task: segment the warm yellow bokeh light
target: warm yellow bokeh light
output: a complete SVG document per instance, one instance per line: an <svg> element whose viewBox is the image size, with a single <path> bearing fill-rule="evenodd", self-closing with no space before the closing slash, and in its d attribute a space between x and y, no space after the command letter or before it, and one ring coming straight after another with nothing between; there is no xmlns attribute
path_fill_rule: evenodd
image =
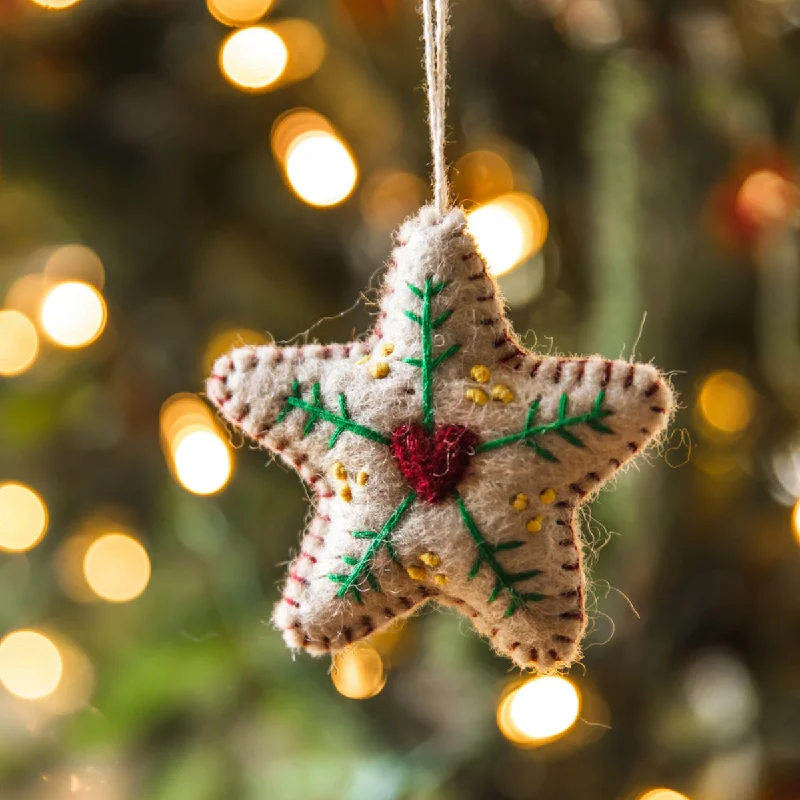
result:
<svg viewBox="0 0 800 800"><path fill-rule="evenodd" d="M10 482L0 485L0 549L12 552L23 552L29 550L39 543L44 536L47 528L48 516L46 505L37 493L23 484Z"/></svg>
<svg viewBox="0 0 800 800"><path fill-rule="evenodd" d="M795 538L797 541L798 545L800 545L800 500L798 500L793 509L792 516L792 525Z"/></svg>
<svg viewBox="0 0 800 800"><path fill-rule="evenodd" d="M0 643L0 681L10 693L25 700L37 700L51 695L57 688L61 679L63 667L61 656L55 644L44 634L30 630L19 630L7 634Z"/></svg>
<svg viewBox="0 0 800 800"><path fill-rule="evenodd" d="M682 793L666 788L656 788L646 792L638 797L637 800L688 800L688 798Z"/></svg>
<svg viewBox="0 0 800 800"><path fill-rule="evenodd" d="M142 594L148 584L151 570L149 557L143 546L133 537L119 533L110 533L98 537L89 547L84 557L83 564L84 575L87 583L94 593L104 600L120 603L133 600Z"/></svg>
<svg viewBox="0 0 800 800"><path fill-rule="evenodd" d="M737 210L746 217L751 219L760 225L765 225L786 222L795 216L800 205L800 189L778 173L769 169L755 171L744 180L737 194L736 201Z"/></svg>
<svg viewBox="0 0 800 800"><path fill-rule="evenodd" d="M265 15L273 4L273 0L207 0L207 6L210 13L221 23L232 26L256 22Z"/></svg>
<svg viewBox="0 0 800 800"><path fill-rule="evenodd" d="M48 291L43 301L40 312L40 322L45 332L54 343L67 348L79 348L89 345L99 337L105 327L106 319L106 306L101 294L94 286L80 281L69 281L56 285Z"/></svg>
<svg viewBox="0 0 800 800"><path fill-rule="evenodd" d="M478 247L487 262L490 273L495 276L500 276L540 250L546 240L549 223L544 209L536 199L529 195L517 192L501 196L467 214L469 229L477 241Z"/></svg>
<svg viewBox="0 0 800 800"><path fill-rule="evenodd" d="M511 168L504 158L497 153L486 150L477 150L466 154L455 163L453 183L455 191L462 200L471 202L482 203L498 196L513 191L514 178Z"/></svg>
<svg viewBox="0 0 800 800"><path fill-rule="evenodd" d="M708 376L701 386L698 399L698 408L705 421L716 430L726 434L734 434L742 432L751 422L755 413L755 393L749 381L743 376L731 371L718 371Z"/></svg>
<svg viewBox="0 0 800 800"><path fill-rule="evenodd" d="M105 282L105 272L103 264L99 256L90 248L78 244L62 245L52 250L48 256L43 269L43 275L52 282L78 281L95 286L98 290L102 290Z"/></svg>
<svg viewBox="0 0 800 800"><path fill-rule="evenodd" d="M69 8L77 4L80 0L30 0L36 5L47 10L61 10Z"/></svg>
<svg viewBox="0 0 800 800"><path fill-rule="evenodd" d="M392 171L373 174L364 187L360 196L362 213L367 223L374 229L381 232L395 230L400 223L422 205L428 186L420 177L408 172Z"/></svg>
<svg viewBox="0 0 800 800"><path fill-rule="evenodd" d="M183 431L172 444L172 451L175 474L181 485L190 492L200 495L209 495L220 491L229 481L232 471L233 463L229 447L217 432L213 429L192 427Z"/></svg>
<svg viewBox="0 0 800 800"><path fill-rule="evenodd" d="M307 134L323 132L335 135L335 130L329 121L322 115L315 111L305 108L295 108L285 112L278 117L273 125L271 133L271 144L276 159L280 164L284 165L291 146Z"/></svg>
<svg viewBox="0 0 800 800"><path fill-rule="evenodd" d="M498 708L498 724L503 734L510 740L520 744L529 744L550 740L565 733L577 720L580 710L580 696L576 687L567 679L560 676L546 676L532 679L523 683L502 699Z"/></svg>
<svg viewBox="0 0 800 800"><path fill-rule="evenodd" d="M331 679L336 689L344 696L353 699L367 699L375 696L381 691L386 681L386 676L382 659L377 650L368 643L358 643L334 655L332 660Z"/></svg>
<svg viewBox="0 0 800 800"><path fill-rule="evenodd" d="M284 72L279 81L280 85L300 81L314 74L320 67L325 59L326 51L325 40L319 28L306 19L288 19L276 20L271 27L282 39L288 51L288 61Z"/></svg>
<svg viewBox="0 0 800 800"><path fill-rule="evenodd" d="M219 61L221 70L225 76L234 86L251 91L263 90L275 83L282 74L287 65L288 53L285 43L275 31L261 26L239 29L227 37L220 48Z"/></svg>
<svg viewBox="0 0 800 800"><path fill-rule="evenodd" d="M28 317L20 311L12 309L0 310L0 375L10 376L21 374L31 367L35 361L38 354L39 346L38 334L34 325Z"/></svg>
<svg viewBox="0 0 800 800"><path fill-rule="evenodd" d="M316 207L329 207L339 204L351 194L356 184L358 175L355 160L346 146L337 136L325 131L316 131L301 136L288 147L285 165L286 176L293 190L305 202Z"/></svg>

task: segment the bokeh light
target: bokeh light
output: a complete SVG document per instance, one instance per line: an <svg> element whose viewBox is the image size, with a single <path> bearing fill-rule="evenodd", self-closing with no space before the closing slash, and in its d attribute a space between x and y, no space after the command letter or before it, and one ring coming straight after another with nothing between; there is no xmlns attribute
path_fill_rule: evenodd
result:
<svg viewBox="0 0 800 800"><path fill-rule="evenodd" d="M87 346L96 340L103 331L106 321L106 307L102 296L94 286L80 281L68 281L56 285L48 291L43 301L40 312L40 322L44 331L53 342L65 348L78 348Z"/></svg>
<svg viewBox="0 0 800 800"><path fill-rule="evenodd" d="M686 796L674 790L665 788L655 788L645 792L636 799L639 800L689 800Z"/></svg>
<svg viewBox="0 0 800 800"><path fill-rule="evenodd" d="M800 500L798 500L795 505L792 512L792 527L797 544L800 545Z"/></svg>
<svg viewBox="0 0 800 800"><path fill-rule="evenodd" d="M90 248L76 243L55 248L48 256L43 269L43 275L52 282L78 281L89 284L102 291L105 281L105 271L101 258Z"/></svg>
<svg viewBox="0 0 800 800"><path fill-rule="evenodd" d="M562 735L570 729L577 719L580 712L581 700L577 687L566 678L554 675L534 678L520 684L502 698L498 706L497 721L501 731L506 738L518 744L535 744L549 741Z"/></svg>
<svg viewBox="0 0 800 800"><path fill-rule="evenodd" d="M212 336L206 347L203 358L204 370L204 375L210 374L213 366L217 359L236 347L265 345L273 340L266 334L256 330L245 328L225 328Z"/></svg>
<svg viewBox="0 0 800 800"><path fill-rule="evenodd" d="M250 91L259 91L267 89L279 79L285 70L288 59L287 47L282 39L275 31L263 26L255 26L234 31L222 43L219 56L220 67L224 75L234 86Z"/></svg>
<svg viewBox="0 0 800 800"><path fill-rule="evenodd" d="M347 147L338 137L326 132L319 131L309 133L295 141L289 148L285 164L287 179L297 195L308 204L319 207L329 207L341 203L353 192L357 179L357 170L355 162Z"/></svg>
<svg viewBox="0 0 800 800"><path fill-rule="evenodd" d="M23 312L13 309L0 310L0 375L7 376L19 375L31 367L35 361L39 350L39 341L36 329L31 320Z"/></svg>
<svg viewBox="0 0 800 800"><path fill-rule="evenodd" d="M89 658L72 642L59 635L54 641L62 661L62 669L61 678L55 690L40 702L42 708L50 713L62 716L74 713L87 706L91 698L95 684L95 670Z"/></svg>
<svg viewBox="0 0 800 800"><path fill-rule="evenodd" d="M326 45L325 40L319 28L307 20L301 19L281 19L272 24L272 29L283 41L288 53L288 59L283 73L277 82L280 86L302 80L316 73L324 61L326 53Z"/></svg>
<svg viewBox="0 0 800 800"><path fill-rule="evenodd" d="M373 229L383 232L394 230L402 221L422 205L428 186L421 178L411 173L399 171L382 171L372 175L363 188L360 198L362 213L366 221Z"/></svg>
<svg viewBox="0 0 800 800"><path fill-rule="evenodd" d="M37 700L51 695L56 689L62 677L63 665L61 656L57 647L48 637L39 632L31 630L19 630L7 634L0 642L0 681L11 694L26 700Z"/></svg>
<svg viewBox="0 0 800 800"><path fill-rule="evenodd" d="M97 596L107 601L119 603L131 601L140 596L148 584L151 570L149 558L145 549L137 540L127 534L117 533L108 533L97 538L86 551L83 562L83 570L87 584Z"/></svg>
<svg viewBox="0 0 800 800"><path fill-rule="evenodd" d="M219 491L229 482L233 465L229 447L217 432L209 429L196 429L188 431L177 440L173 447L173 456L176 475L182 486L192 493L200 495L210 495Z"/></svg>
<svg viewBox="0 0 800 800"><path fill-rule="evenodd" d="M48 522L47 508L41 497L29 487L19 483L10 482L0 485L0 549L12 552L23 552L31 549L41 541L45 534Z"/></svg>
<svg viewBox="0 0 800 800"><path fill-rule="evenodd" d="M618 42L622 35L622 24L613 0L570 0L561 16L560 21L570 42L579 48L593 50L608 47Z"/></svg>
<svg viewBox="0 0 800 800"><path fill-rule="evenodd" d="M705 422L719 432L729 435L740 433L750 425L755 413L755 393L749 381L740 374L727 370L713 372L702 383L698 397L698 408Z"/></svg>
<svg viewBox="0 0 800 800"><path fill-rule="evenodd" d="M357 643L334 655L332 659L331 679L336 689L344 696L353 699L367 699L375 696L381 691L386 681L386 676L383 661L377 650L368 643Z"/></svg>
<svg viewBox="0 0 800 800"><path fill-rule="evenodd" d="M214 18L225 25L234 26L256 22L266 15L275 0L207 0L207 8Z"/></svg>
<svg viewBox="0 0 800 800"><path fill-rule="evenodd" d="M487 262L491 274L498 276L508 272L518 264L541 249L546 239L549 225L547 216L540 202L528 194L514 192L499 197L469 212L467 216L469 229L477 241L478 247Z"/></svg>
<svg viewBox="0 0 800 800"><path fill-rule="evenodd" d="M487 150L477 150L466 154L455 163L453 171L454 175L453 182L454 190L462 201L482 203L500 195L512 192L514 184L514 178L511 168L505 159L497 153Z"/></svg>
<svg viewBox="0 0 800 800"><path fill-rule="evenodd" d="M778 223L784 223L795 217L800 207L800 189L774 170L762 169L751 173L742 183L736 197L736 209L741 215L761 226L766 226Z"/></svg>
<svg viewBox="0 0 800 800"><path fill-rule="evenodd" d="M71 7L77 4L81 0L30 0L33 4L38 6L47 10L63 10Z"/></svg>

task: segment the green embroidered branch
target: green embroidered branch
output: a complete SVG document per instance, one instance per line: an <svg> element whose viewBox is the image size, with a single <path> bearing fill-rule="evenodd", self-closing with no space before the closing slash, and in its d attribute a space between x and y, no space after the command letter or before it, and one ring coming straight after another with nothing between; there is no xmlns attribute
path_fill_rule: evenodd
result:
<svg viewBox="0 0 800 800"><path fill-rule="evenodd" d="M536 437L549 433L554 433L575 447L585 447L584 442L568 429L585 423L594 431L605 434L614 432L600 421L614 412L602 408L605 393L602 389L598 394L591 410L587 413L570 417L567 416L568 395L563 393L560 400L557 418L549 423L533 426L539 410L540 400L535 400L529 407L524 427L520 432L479 444L475 451L479 453L495 449L518 441L522 441L544 459L551 462L558 462L557 457L549 450L538 443Z"/></svg>
<svg viewBox="0 0 800 800"><path fill-rule="evenodd" d="M504 590L508 594L509 602L504 617L509 617L517 610L524 607L530 602L537 602L547 598L544 594L529 592L519 592L514 585L537 576L543 572L537 569L521 572L507 572L495 556L497 553L516 549L524 545L524 541L513 541L491 544L484 538L468 510L460 494L456 493L456 500L461 517L470 535L478 549L478 555L468 576L470 580L475 578L483 565L489 566L495 577L495 584L489 596L488 602L493 603Z"/></svg>
<svg viewBox="0 0 800 800"><path fill-rule="evenodd" d="M294 407L307 412L309 416L301 436L306 437L319 421L326 421L337 427L329 440L328 445L329 449L333 447L341 434L346 430L357 435L364 437L385 445L391 444L389 438L377 431L352 421L348 412L344 392L338 395L339 414L326 409L322 402L319 382L313 384L311 401L303 400L301 393L301 386L299 380L294 380L292 388L292 394L287 398L286 405L277 418L276 423L280 423Z"/></svg>
<svg viewBox="0 0 800 800"><path fill-rule="evenodd" d="M372 570L372 562L381 547L385 547L391 559L399 564L400 562L394 547L389 537L399 523L402 516L416 498L416 492L410 492L383 526L379 532L369 531L353 531L353 538L369 540L369 545L359 559L344 555L342 559L352 570L346 574L330 573L327 577L332 581L341 585L335 595L342 599L350 591L357 602L362 602L361 594L366 590L358 582L363 577L371 588L376 591L380 591L380 585Z"/></svg>
<svg viewBox="0 0 800 800"><path fill-rule="evenodd" d="M431 318L431 298L438 296L447 285L447 282L432 283L432 279L427 277L423 290L409 282L408 288L415 296L422 300L421 315L406 310L404 315L421 327L421 358L404 358L405 362L422 369L422 390L423 426L430 432L433 428L434 418L432 373L446 360L454 355L460 348L460 344L454 344L434 359L433 354L433 331L440 327L452 314L453 310L447 310L434 319Z"/></svg>

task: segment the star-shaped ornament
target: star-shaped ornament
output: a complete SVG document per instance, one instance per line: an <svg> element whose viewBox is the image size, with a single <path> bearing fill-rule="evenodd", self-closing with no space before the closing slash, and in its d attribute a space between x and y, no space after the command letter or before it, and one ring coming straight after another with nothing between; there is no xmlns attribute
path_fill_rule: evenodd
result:
<svg viewBox="0 0 800 800"><path fill-rule="evenodd" d="M377 322L369 338L347 344L243 347L218 360L207 386L208 395L231 423L290 464L316 492L316 512L293 562L274 619L289 646L320 654L336 651L412 613L431 599L460 610L496 649L521 666L545 671L568 665L578 656L586 621L582 542L577 512L581 504L664 430L673 408L673 395L663 376L652 365L602 359L541 356L522 347L511 329L496 282L489 274L459 208L444 215L427 206L401 228L385 280Z"/></svg>

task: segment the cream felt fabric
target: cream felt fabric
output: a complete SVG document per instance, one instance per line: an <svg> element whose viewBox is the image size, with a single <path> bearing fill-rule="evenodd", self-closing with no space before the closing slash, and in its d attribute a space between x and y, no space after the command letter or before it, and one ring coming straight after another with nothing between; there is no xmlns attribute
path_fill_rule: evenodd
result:
<svg viewBox="0 0 800 800"><path fill-rule="evenodd" d="M444 215L427 206L401 228L383 288L380 312L372 336L361 342L327 346L239 348L216 362L207 393L228 420L291 464L316 491L315 514L289 573L274 619L290 646L318 654L338 650L410 613L431 598L462 611L494 647L521 666L546 671L570 664L580 653L580 641L586 625L584 573L577 507L664 430L674 405L671 390L655 366L603 359L541 356L523 349L510 328L496 282L489 276L459 208ZM424 445L444 436L443 426L462 426L472 433L468 452L445 451L421 465L421 482L404 477L398 457L419 463L421 456L406 449L398 456L398 428L413 423ZM434 503L422 499L426 486L440 484L455 476L458 482Z"/></svg>

